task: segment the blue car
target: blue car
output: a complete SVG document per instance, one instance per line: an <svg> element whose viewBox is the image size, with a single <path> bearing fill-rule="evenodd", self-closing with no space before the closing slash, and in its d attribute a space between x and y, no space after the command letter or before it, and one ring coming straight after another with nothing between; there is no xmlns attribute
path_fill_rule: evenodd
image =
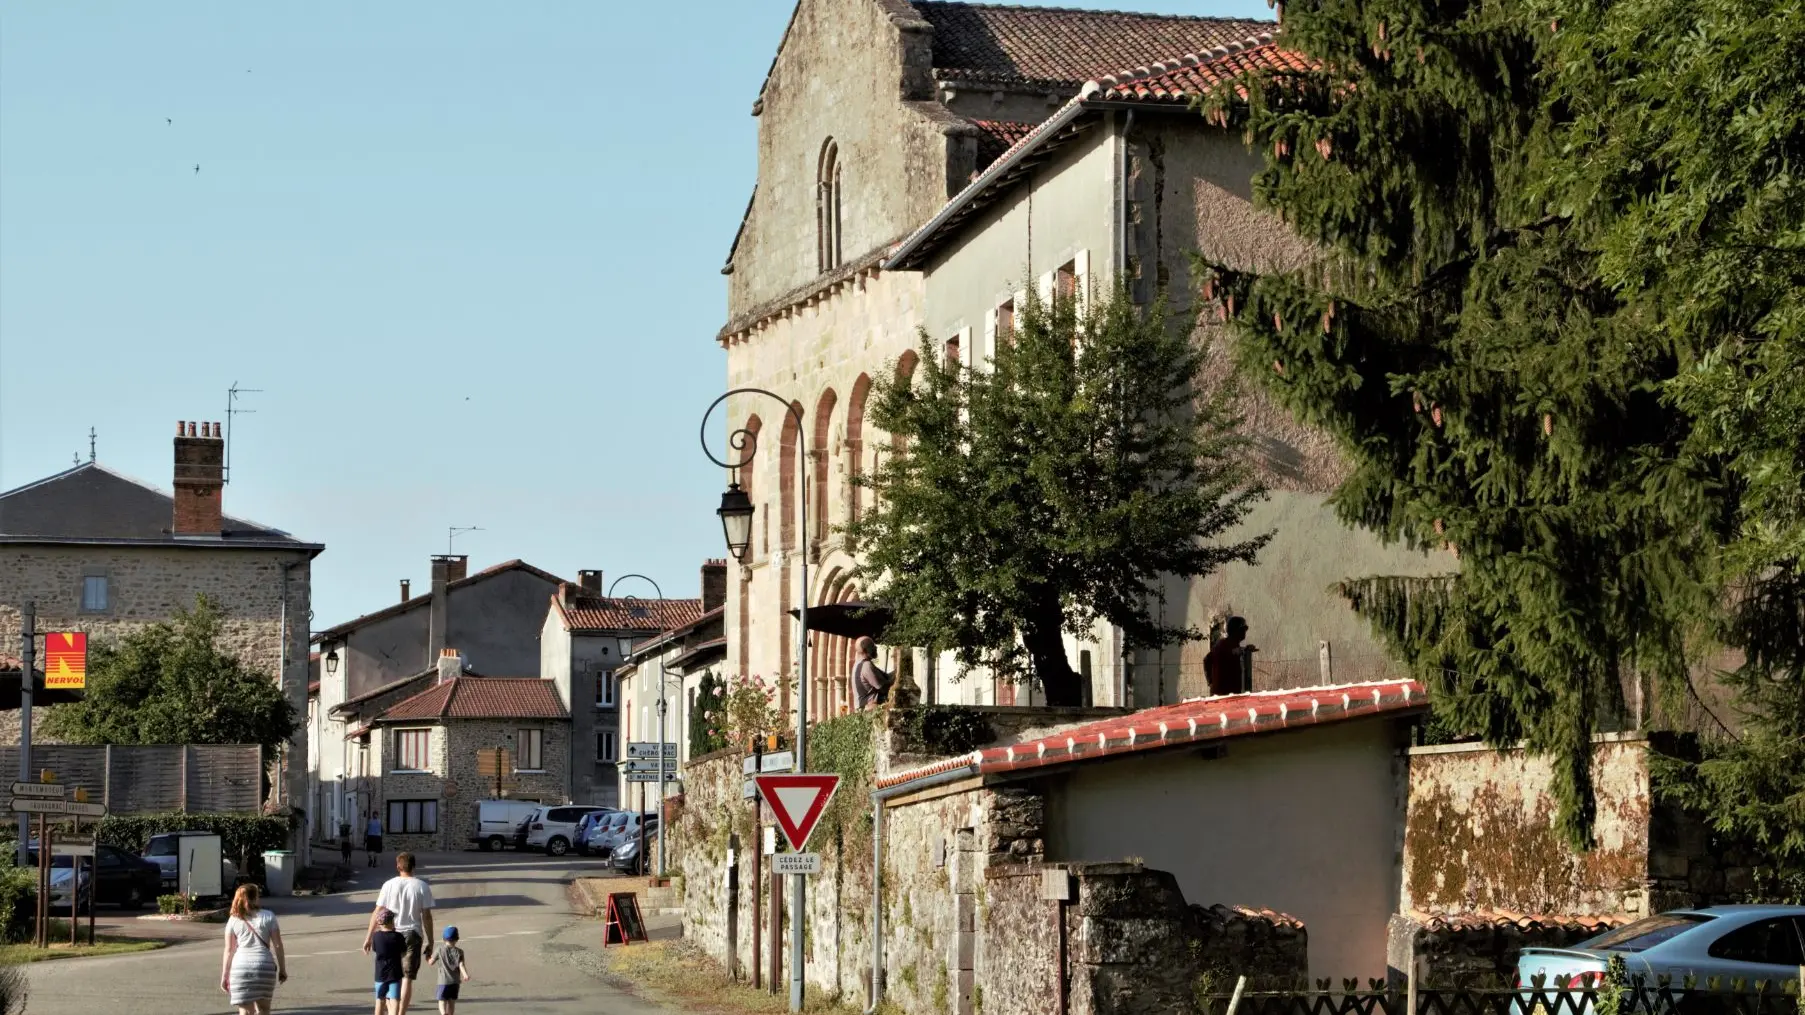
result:
<svg viewBox="0 0 1805 1015"><path fill-rule="evenodd" d="M600 810L586 814L579 822L572 838L574 847L579 854L585 856L594 855L596 851L592 846L592 840L595 836L599 827L606 823L607 819L619 811L609 810Z"/></svg>
<svg viewBox="0 0 1805 1015"><path fill-rule="evenodd" d="M1523 949L1518 964L1517 986L1525 991L1525 1007L1532 1007L1537 976L1543 991L1592 989L1603 984L1610 959L1621 956L1630 977L1641 977L1651 988L1660 977L1670 977L1673 989L1679 994L1689 976L1701 990L1711 978L1718 978L1726 991L1733 981L1781 983L1799 976L1800 966L1805 963L1805 907L1733 905L1669 912L1639 920L1563 949L1535 947Z"/></svg>

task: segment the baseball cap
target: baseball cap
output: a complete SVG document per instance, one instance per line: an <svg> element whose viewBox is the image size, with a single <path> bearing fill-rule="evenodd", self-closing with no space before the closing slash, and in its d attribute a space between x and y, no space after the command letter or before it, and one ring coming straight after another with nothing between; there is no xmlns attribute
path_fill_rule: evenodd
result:
<svg viewBox="0 0 1805 1015"><path fill-rule="evenodd" d="M454 926L447 926L444 930L442 936L444 940L450 941L458 939L458 929Z"/></svg>

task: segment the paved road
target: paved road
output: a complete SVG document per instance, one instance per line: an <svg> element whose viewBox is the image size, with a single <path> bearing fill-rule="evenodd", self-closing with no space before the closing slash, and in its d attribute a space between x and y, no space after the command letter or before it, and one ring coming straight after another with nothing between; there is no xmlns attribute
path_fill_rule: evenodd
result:
<svg viewBox="0 0 1805 1015"><path fill-rule="evenodd" d="M475 976L459 1004L459 1012L534 1015L668 1015L668 1010L648 1004L604 983L598 976L599 923L579 920L568 907L565 884L573 873L596 871L597 864L571 857L556 861L534 854L476 853L425 855L419 872L434 886L437 925L458 925ZM233 1012L218 984L222 927L210 925L204 939L187 941L155 952L34 964L31 969L30 1015L91 1015L96 1012L125 1012L131 1015L200 1015ZM381 881L377 871L360 868L354 881L333 896L275 899L270 907L279 916L289 960L289 982L277 990L277 1012L348 1015L372 1011L372 962L360 950L363 929ZM437 1015L431 979L423 976L410 1015ZM673 918L647 917L654 932Z"/></svg>

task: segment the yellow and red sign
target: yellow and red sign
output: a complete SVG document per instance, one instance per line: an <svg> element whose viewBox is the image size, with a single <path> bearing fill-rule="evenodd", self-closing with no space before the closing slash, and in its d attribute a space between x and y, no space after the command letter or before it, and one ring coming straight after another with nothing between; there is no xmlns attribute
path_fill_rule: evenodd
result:
<svg viewBox="0 0 1805 1015"><path fill-rule="evenodd" d="M87 660L86 634L81 632L51 632L46 635L45 670L45 689L84 690Z"/></svg>

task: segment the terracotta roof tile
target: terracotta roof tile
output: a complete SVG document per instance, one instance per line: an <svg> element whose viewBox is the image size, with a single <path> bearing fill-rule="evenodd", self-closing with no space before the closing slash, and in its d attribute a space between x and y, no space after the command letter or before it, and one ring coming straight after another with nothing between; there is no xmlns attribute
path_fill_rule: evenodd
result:
<svg viewBox="0 0 1805 1015"><path fill-rule="evenodd" d="M569 716L560 702L552 681L538 678L459 677L436 685L393 706L376 718L375 722L386 722L443 719L563 719Z"/></svg>
<svg viewBox="0 0 1805 1015"><path fill-rule="evenodd" d="M701 599L648 599L579 595L570 607L560 607L564 615L566 628L572 631L605 631L614 630L660 632L684 626L702 617Z"/></svg>
<svg viewBox="0 0 1805 1015"><path fill-rule="evenodd" d="M1487 933L1512 930L1524 933L1555 930L1577 935L1596 935L1628 923L1634 918L1625 914L1591 915L1532 915L1506 911L1484 910L1456 913L1429 912L1413 909L1404 914L1419 925L1418 933Z"/></svg>
<svg viewBox="0 0 1805 1015"><path fill-rule="evenodd" d="M911 6L934 27L932 66L940 79L1061 86L1071 89L1088 80L1147 60L1153 54L1171 56L1202 51L1277 28L1274 22L1247 19L1161 15L1024 6L1002 6L917 0Z"/></svg>
<svg viewBox="0 0 1805 1015"><path fill-rule="evenodd" d="M877 778L877 787L895 786L929 776L966 768L979 775L1093 760L1187 743L1208 741L1388 714L1407 714L1428 708L1423 688L1414 681L1389 681L1200 698L1086 724L1013 745L994 747Z"/></svg>
<svg viewBox="0 0 1805 1015"><path fill-rule="evenodd" d="M973 120L970 122L979 129L977 169L981 171L999 158L1012 147L1028 135L1039 124L1028 122Z"/></svg>
<svg viewBox="0 0 1805 1015"><path fill-rule="evenodd" d="M1141 101L1186 104L1224 82L1248 73L1275 70L1305 71L1312 68L1312 60L1302 54L1282 48L1267 34L1197 53L1193 53L1151 65L1135 67L1095 79L1101 90L1092 98L1113 101Z"/></svg>

